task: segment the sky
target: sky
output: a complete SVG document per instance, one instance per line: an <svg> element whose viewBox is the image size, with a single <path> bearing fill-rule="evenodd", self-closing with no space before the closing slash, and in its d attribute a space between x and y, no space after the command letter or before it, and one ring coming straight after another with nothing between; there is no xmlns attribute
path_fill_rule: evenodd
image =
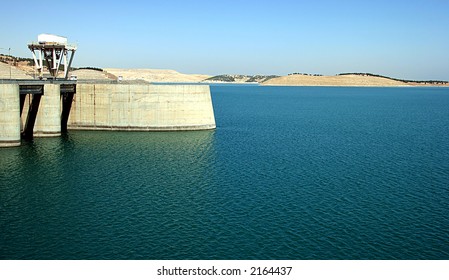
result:
<svg viewBox="0 0 449 280"><path fill-rule="evenodd" d="M404 79L421 80L449 80L449 0L392 0L360 1L342 0L286 1L282 0L236 1L189 0L105 1L66 0L44 2L13 0L0 3L0 53L7 54L10 47L12 56L32 57L26 44L37 40L38 34L47 33L67 37L69 42L79 46L72 65L77 67L172 69L183 73L216 75L223 74L265 74L286 75L292 72L329 75L347 72L366 72ZM55 3L53 8L47 3Z"/></svg>

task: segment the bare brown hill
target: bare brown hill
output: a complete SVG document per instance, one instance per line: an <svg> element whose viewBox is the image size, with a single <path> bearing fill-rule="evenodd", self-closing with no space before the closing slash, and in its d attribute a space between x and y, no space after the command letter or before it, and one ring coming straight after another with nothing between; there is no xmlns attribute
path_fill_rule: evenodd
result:
<svg viewBox="0 0 449 280"><path fill-rule="evenodd" d="M386 78L370 76L352 75L324 76L313 76L298 74L293 75L285 76L271 79L263 83L265 85L281 85L304 86L409 86L407 83Z"/></svg>
<svg viewBox="0 0 449 280"><path fill-rule="evenodd" d="M26 72L14 66L1 62L0 63L0 79L32 79L32 76L27 74Z"/></svg>
<svg viewBox="0 0 449 280"><path fill-rule="evenodd" d="M200 82L210 77L211 76L206 75L196 74L183 74L173 70L157 69L128 69L110 68L106 68L105 71L115 76L121 76L125 80L144 80L148 82Z"/></svg>

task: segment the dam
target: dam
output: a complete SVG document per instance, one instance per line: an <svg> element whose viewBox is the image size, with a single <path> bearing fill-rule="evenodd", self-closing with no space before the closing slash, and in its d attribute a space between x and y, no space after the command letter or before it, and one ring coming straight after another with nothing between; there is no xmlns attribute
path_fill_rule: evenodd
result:
<svg viewBox="0 0 449 280"><path fill-rule="evenodd" d="M215 122L209 86L203 85L165 85L143 84L78 84L77 89L77 94L72 106L72 112L68 121L69 129L119 130L130 131L166 131L215 129Z"/></svg>
<svg viewBox="0 0 449 280"><path fill-rule="evenodd" d="M0 147L7 147L20 146L22 139L29 139L35 137L52 137L59 136L68 130L103 130L136 131L165 131L208 130L216 127L209 85L184 85L180 84L166 85L158 85L146 83L83 83L79 81L61 80L1 80L0 85Z"/></svg>
<svg viewBox="0 0 449 280"><path fill-rule="evenodd" d="M9 55L6 60L12 60L7 68L0 62L0 147L9 147L20 146L22 139L31 139L35 137L56 137L70 130L168 131L193 130L204 130L216 128L209 85L170 84L157 85L141 80L122 81L120 76L113 80L78 80L76 75L68 76L77 46L68 44L67 38L50 34L39 34L36 42L27 45L33 56L35 78L38 71L38 79L32 79L32 76L21 73L11 66L17 62ZM9 73L9 79L1 79L8 76Z"/></svg>

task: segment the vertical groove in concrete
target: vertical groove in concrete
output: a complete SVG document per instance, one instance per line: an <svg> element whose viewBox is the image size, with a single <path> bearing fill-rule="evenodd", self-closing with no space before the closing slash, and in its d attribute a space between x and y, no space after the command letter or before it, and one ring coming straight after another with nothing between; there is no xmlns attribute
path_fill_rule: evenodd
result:
<svg viewBox="0 0 449 280"><path fill-rule="evenodd" d="M68 119L70 114L73 101L75 93L71 92L72 93L67 93L61 96L62 104L61 123L61 132L63 133L67 133L67 125Z"/></svg>
<svg viewBox="0 0 449 280"><path fill-rule="evenodd" d="M21 126L20 111L20 101L19 84L0 84L0 147L9 147L20 146L21 143L20 138L20 130Z"/></svg>
<svg viewBox="0 0 449 280"><path fill-rule="evenodd" d="M61 135L61 103L60 84L44 84L44 94L42 98L37 116L36 122L34 128L34 137L53 137Z"/></svg>

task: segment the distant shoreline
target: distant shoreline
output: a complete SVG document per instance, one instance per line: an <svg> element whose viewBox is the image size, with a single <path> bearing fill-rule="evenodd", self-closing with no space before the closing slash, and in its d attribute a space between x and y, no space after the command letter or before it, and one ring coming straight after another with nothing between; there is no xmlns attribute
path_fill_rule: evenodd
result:
<svg viewBox="0 0 449 280"><path fill-rule="evenodd" d="M444 81L404 81L381 76L377 75L367 74L360 75L356 74L348 74L332 76L310 75L294 74L292 75L284 76L271 79L263 83L263 85L284 86L322 86L365 87L426 87L448 87L449 83Z"/></svg>
<svg viewBox="0 0 449 280"><path fill-rule="evenodd" d="M416 87L423 88L427 87L432 88L438 88L442 87L444 88L449 87L449 85L395 85L397 86L391 85L364 85L366 86L360 85L300 85L280 84L260 84L260 86L269 87L277 87L275 86L284 87L356 87L377 88L412 88Z"/></svg>
<svg viewBox="0 0 449 280"><path fill-rule="evenodd" d="M70 71L70 75L74 75L77 79L84 80L116 80L120 77L123 81L132 80L139 80L151 83L186 83L247 85L280 86L322 86L345 87L449 87L449 81L437 81L433 80L423 81L416 81L393 78L375 74L367 73L344 73L333 76L327 76L316 74L293 73L286 76L266 75L241 75L237 74L231 75L227 74L210 77L209 75L197 74L186 74L168 69L138 69L102 68L85 67L83 68L75 68ZM27 78L32 79L35 72L31 59L17 58L9 56L0 55L0 79L22 79Z"/></svg>

